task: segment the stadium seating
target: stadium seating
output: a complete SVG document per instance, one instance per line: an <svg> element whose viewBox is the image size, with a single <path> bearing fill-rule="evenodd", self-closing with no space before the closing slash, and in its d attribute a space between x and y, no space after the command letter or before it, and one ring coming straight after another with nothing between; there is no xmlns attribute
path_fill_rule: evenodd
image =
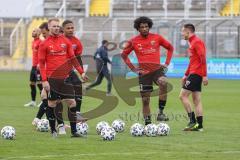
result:
<svg viewBox="0 0 240 160"><path fill-rule="evenodd" d="M1 20L3 20L3 37L0 37L0 56L8 56L10 55L9 46L9 39L10 35L16 24L18 20L19 19L15 19L11 18L7 19L6 18Z"/></svg>
<svg viewBox="0 0 240 160"><path fill-rule="evenodd" d="M231 0L229 0L225 5L222 10L221 12L221 16L232 16L230 15L236 16L240 16L240 0L232 0L233 4L233 11L232 13L231 4Z"/></svg>
<svg viewBox="0 0 240 160"><path fill-rule="evenodd" d="M67 16L76 17L76 16L81 17L83 17L85 14L85 0L66 0L67 10ZM44 15L47 17L54 17L55 15L58 11L61 6L63 1L61 0L44 0Z"/></svg>
<svg viewBox="0 0 240 160"><path fill-rule="evenodd" d="M110 4L110 0L91 0L90 9L90 16L108 16L109 14Z"/></svg>
<svg viewBox="0 0 240 160"><path fill-rule="evenodd" d="M114 17L131 17L133 14L134 3L136 3L137 11L136 9L137 15L144 15L154 17L163 17L164 15L164 6L163 0L114 0L113 9L113 13ZM184 15L184 1L186 0L168 0L167 3L168 12L168 16L175 17L183 17ZM204 17L206 13L206 0L197 0L199 1L192 0L191 6L190 9L190 16L193 17ZM212 16L217 16L219 15L218 11L220 6L221 7L223 2L224 4L226 0L219 1L215 0L212 0L211 3Z"/></svg>

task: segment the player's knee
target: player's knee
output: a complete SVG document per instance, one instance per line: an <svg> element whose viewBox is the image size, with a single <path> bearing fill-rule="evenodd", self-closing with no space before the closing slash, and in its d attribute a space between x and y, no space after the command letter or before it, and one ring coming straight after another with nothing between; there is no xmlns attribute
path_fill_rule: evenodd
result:
<svg viewBox="0 0 240 160"><path fill-rule="evenodd" d="M74 99L70 99L66 101L68 105L70 108L75 107L76 107L76 101Z"/></svg>
<svg viewBox="0 0 240 160"><path fill-rule="evenodd" d="M167 78L163 76L161 77L159 77L158 80L158 84L164 86L167 84Z"/></svg>
<svg viewBox="0 0 240 160"><path fill-rule="evenodd" d="M148 106L149 105L149 101L150 101L149 97L142 97L142 101L144 106Z"/></svg>
<svg viewBox="0 0 240 160"><path fill-rule="evenodd" d="M201 101L202 100L198 97L193 97L193 103L196 107Z"/></svg>
<svg viewBox="0 0 240 160"><path fill-rule="evenodd" d="M57 101L48 101L48 106L53 108L56 107L57 103Z"/></svg>
<svg viewBox="0 0 240 160"><path fill-rule="evenodd" d="M30 82L30 85L36 85L36 83L34 82Z"/></svg>
<svg viewBox="0 0 240 160"><path fill-rule="evenodd" d="M187 97L182 94L180 94L179 97L180 100L183 101L187 98Z"/></svg>

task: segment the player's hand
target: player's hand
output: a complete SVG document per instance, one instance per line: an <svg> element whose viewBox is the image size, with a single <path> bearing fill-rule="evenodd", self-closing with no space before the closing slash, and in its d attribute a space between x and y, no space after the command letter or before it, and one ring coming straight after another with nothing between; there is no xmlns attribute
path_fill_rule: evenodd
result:
<svg viewBox="0 0 240 160"><path fill-rule="evenodd" d="M187 79L187 76L183 75L185 76L183 76L181 82L182 80L182 85L184 85Z"/></svg>
<svg viewBox="0 0 240 160"><path fill-rule="evenodd" d="M161 67L162 70L164 74L166 74L168 70L168 65L167 64L163 64Z"/></svg>
<svg viewBox="0 0 240 160"><path fill-rule="evenodd" d="M86 73L82 73L81 76L81 77L84 82L89 80L88 75L87 77Z"/></svg>
<svg viewBox="0 0 240 160"><path fill-rule="evenodd" d="M168 65L166 64L161 65L166 68L168 68Z"/></svg>
<svg viewBox="0 0 240 160"><path fill-rule="evenodd" d="M203 85L206 86L208 85L208 78L207 77L203 77Z"/></svg>
<svg viewBox="0 0 240 160"><path fill-rule="evenodd" d="M149 71L144 70L140 68L135 68L133 71L138 74L140 75L149 73Z"/></svg>
<svg viewBox="0 0 240 160"><path fill-rule="evenodd" d="M43 81L42 84L43 88L48 92L50 91L50 86L48 81Z"/></svg>

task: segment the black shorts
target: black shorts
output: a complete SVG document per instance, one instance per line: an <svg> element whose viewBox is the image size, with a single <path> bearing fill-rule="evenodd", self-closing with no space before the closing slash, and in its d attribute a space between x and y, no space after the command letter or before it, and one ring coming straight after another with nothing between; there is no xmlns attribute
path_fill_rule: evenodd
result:
<svg viewBox="0 0 240 160"><path fill-rule="evenodd" d="M193 92L197 92L195 91L201 92L202 81L202 77L196 74L190 74L187 78L185 83L182 88Z"/></svg>
<svg viewBox="0 0 240 160"><path fill-rule="evenodd" d="M30 74L30 81L33 82L41 81L41 77L39 69L36 68L38 67L32 67Z"/></svg>
<svg viewBox="0 0 240 160"><path fill-rule="evenodd" d="M157 81L158 81L159 78L163 76L166 77L166 76L163 72L162 70L157 70L148 74L143 75L139 75L139 78L140 92L144 93L142 92L152 92L153 90L153 82L158 85Z"/></svg>
<svg viewBox="0 0 240 160"><path fill-rule="evenodd" d="M49 78L48 81L50 85L50 92L48 94L48 99L50 100L67 99L74 99L74 92L73 85L69 83L66 83L64 79L57 79Z"/></svg>
<svg viewBox="0 0 240 160"><path fill-rule="evenodd" d="M82 82L74 71L71 71L70 75L69 76L66 80L65 82L69 83L73 85L74 91L76 97L82 96Z"/></svg>
<svg viewBox="0 0 240 160"><path fill-rule="evenodd" d="M77 75L74 71L71 71L71 72L69 76L66 80L67 83L70 83L75 86L76 85L77 86L78 85L82 85L82 83L78 76Z"/></svg>

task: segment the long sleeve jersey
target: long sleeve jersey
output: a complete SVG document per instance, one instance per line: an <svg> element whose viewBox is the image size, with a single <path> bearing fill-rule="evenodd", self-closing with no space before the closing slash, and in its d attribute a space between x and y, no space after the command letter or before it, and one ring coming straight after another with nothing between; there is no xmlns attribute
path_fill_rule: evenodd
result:
<svg viewBox="0 0 240 160"><path fill-rule="evenodd" d="M189 38L189 40L190 45L189 50L188 48L189 54L190 62L186 71L185 74L187 77L190 74L197 74L203 77L206 76L207 76L207 72L206 57L206 48L204 42L199 38L195 35Z"/></svg>
<svg viewBox="0 0 240 160"><path fill-rule="evenodd" d="M167 57L165 62L168 66L170 62L172 57L173 51L173 46L166 40L161 36L157 34L149 33L150 34L146 37L139 35L135 37L128 41L128 43L122 52L122 56L125 62L129 67L130 69L134 70L135 66L133 65L128 57L129 54L133 51L134 51L138 60L138 64L141 69L151 72L156 70L159 69L160 65L161 65L160 60L160 48L161 46L167 49Z"/></svg>
<svg viewBox="0 0 240 160"><path fill-rule="evenodd" d="M46 81L48 77L49 78L63 79L67 77L69 74L73 66L75 67L80 74L84 72L82 68L75 57L71 42L65 37L63 35L59 35L57 36L49 36L44 42L40 44L39 51L39 58L40 70L43 82L44 81Z"/></svg>

